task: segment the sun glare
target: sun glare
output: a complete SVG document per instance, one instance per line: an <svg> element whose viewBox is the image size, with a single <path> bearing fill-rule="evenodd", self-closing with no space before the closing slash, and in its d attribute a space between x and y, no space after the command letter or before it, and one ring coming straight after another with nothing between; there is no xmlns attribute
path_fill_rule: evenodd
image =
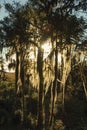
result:
<svg viewBox="0 0 87 130"><path fill-rule="evenodd" d="M49 55L52 48L52 46L50 40L46 40L48 41L44 43L41 47L42 48L44 53L43 54L43 59L47 58L48 54ZM29 54L29 59L31 60L36 61L36 58L34 54L34 48L32 47L30 48L31 52ZM36 48L36 56L37 54L38 48L37 50Z"/></svg>
<svg viewBox="0 0 87 130"><path fill-rule="evenodd" d="M48 43L44 43L42 46L43 51L44 49L44 59L47 58L48 54L49 55L52 48L52 46L50 42L46 42Z"/></svg>
<svg viewBox="0 0 87 130"><path fill-rule="evenodd" d="M43 57L43 59L47 58L47 57L50 53L52 49L52 45L50 41L45 42L42 46L41 46L44 52ZM36 57L35 57L33 48L31 46L32 49L30 50L32 50L29 54L29 59L35 61L36 61ZM58 53L58 63L61 64L61 53ZM36 55L38 50L38 48L36 51Z"/></svg>
<svg viewBox="0 0 87 130"><path fill-rule="evenodd" d="M51 41L48 39L41 47L43 49L43 60L46 59L52 50L52 44L51 44ZM32 46L30 47L30 52L29 52L29 55L27 57L27 59L32 61L36 61L37 60L37 53L38 53L38 49L36 47L34 51L34 47ZM10 61L7 62L6 59L4 58L5 59L4 68L6 71L9 71L9 69L8 69L8 65L10 63ZM59 63L59 66L61 64L61 53L58 53L58 63ZM16 55L15 54L10 57L15 60L16 59ZM10 71L14 72L14 70L11 69ZM6 54L4 53L4 55ZM35 52L35 51L37 51ZM1 69L1 67L0 68ZM5 56L4 56L5 57Z"/></svg>
<svg viewBox="0 0 87 130"><path fill-rule="evenodd" d="M34 52L30 52L29 57L29 59L34 60L35 59Z"/></svg>
<svg viewBox="0 0 87 130"><path fill-rule="evenodd" d="M61 53L58 53L58 63L61 64Z"/></svg>

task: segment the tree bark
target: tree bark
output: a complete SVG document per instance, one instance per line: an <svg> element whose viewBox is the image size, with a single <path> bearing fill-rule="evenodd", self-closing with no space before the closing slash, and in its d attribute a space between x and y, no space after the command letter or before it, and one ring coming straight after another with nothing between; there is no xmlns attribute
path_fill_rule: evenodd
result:
<svg viewBox="0 0 87 130"><path fill-rule="evenodd" d="M39 76L39 100L38 113L38 128L39 130L43 130L44 128L44 91L43 78L43 53L39 47L38 51L38 55L37 64L37 68Z"/></svg>
<svg viewBox="0 0 87 130"><path fill-rule="evenodd" d="M16 93L17 95L18 85L17 86L18 79L18 72L19 60L19 55L17 51L16 54L16 61L15 74L15 87Z"/></svg>
<svg viewBox="0 0 87 130"><path fill-rule="evenodd" d="M53 129L52 126L53 128L53 123L54 113L55 101L57 93L57 84L58 70L58 55L57 42L57 36L56 38L56 42L55 55L55 68L54 66L55 73L53 85L52 96L52 105L51 118L50 124L52 129Z"/></svg>

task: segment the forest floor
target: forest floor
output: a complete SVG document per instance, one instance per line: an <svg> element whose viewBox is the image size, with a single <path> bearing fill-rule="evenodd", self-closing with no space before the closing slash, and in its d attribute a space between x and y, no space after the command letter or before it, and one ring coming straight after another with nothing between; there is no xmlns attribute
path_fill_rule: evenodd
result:
<svg viewBox="0 0 87 130"><path fill-rule="evenodd" d="M66 94L65 94L67 98L65 98L65 113L63 114L61 110L61 106L58 105L58 113L56 113L55 118L55 122L58 122L57 127L58 127L60 119L62 121L65 127L65 129L61 129L63 128L61 125L61 128L53 129L54 130L87 130L87 101L85 99L85 95L83 89L78 86L79 81L78 80L77 86L73 87L73 90L69 88L69 90L67 90ZM15 89L14 84L15 78L15 74L13 73L7 73L9 72L5 73L5 80L2 80L2 82L0 82L0 130L26 130L21 128L23 126L20 123L20 121L22 114L20 103L22 101L20 96L19 98L18 96L17 103L15 106L15 92L14 94ZM28 98L27 101L27 105L28 105L26 109L27 111L27 118L29 122L31 119L35 119L36 116L36 112L34 115L33 113L36 109L37 100L34 98L33 92L35 91L32 91L32 94L33 96ZM31 129L29 130L33 130L35 129ZM31 114L31 115L29 114L30 112ZM31 126L27 127L30 128L30 127ZM85 71L86 73L86 70Z"/></svg>

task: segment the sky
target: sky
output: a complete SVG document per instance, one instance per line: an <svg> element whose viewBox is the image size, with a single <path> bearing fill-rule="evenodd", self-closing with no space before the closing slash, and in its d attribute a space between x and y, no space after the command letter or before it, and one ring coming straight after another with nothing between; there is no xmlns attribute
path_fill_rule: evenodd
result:
<svg viewBox="0 0 87 130"><path fill-rule="evenodd" d="M0 0L0 3L2 7L0 11L0 20L4 18L2 17L5 17L7 14L4 8L4 3L12 3L13 1L18 2L22 3L20 4L24 4L29 0Z"/></svg>

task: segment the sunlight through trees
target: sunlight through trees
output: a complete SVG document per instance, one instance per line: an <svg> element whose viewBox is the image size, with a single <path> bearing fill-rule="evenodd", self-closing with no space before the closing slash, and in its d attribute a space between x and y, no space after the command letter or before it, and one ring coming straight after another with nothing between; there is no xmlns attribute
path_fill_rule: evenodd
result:
<svg viewBox="0 0 87 130"><path fill-rule="evenodd" d="M29 0L23 5L18 2L13 2L13 4L7 3L5 4L5 8L9 15L0 20L0 49L8 48L8 52L6 54L6 58L9 63L8 66L9 71L12 67L15 71L14 75L12 84L9 83L9 78L5 79L3 75L5 72L7 77L9 74L4 71L4 66L0 68L0 74L1 88L0 92L4 103L8 100L12 104L11 113L13 117L11 118L9 115L9 121L7 118L8 114L7 109L3 111L0 107L0 113L2 112L0 120L0 124L4 124L6 120L8 125L8 122L15 122L15 124L19 125L19 129L36 130L78 130L73 127L77 121L79 128L82 128L80 124L83 123L85 129L87 121L83 111L83 109L87 108L87 74L86 76L87 68L87 40L84 36L85 30L87 27L87 22L81 17L77 17L76 12L80 10L86 11L87 3L85 0L80 1L72 0L58 1L60 0ZM79 106L84 103L84 108L82 107L77 111L76 100ZM3 55L0 59L0 64L4 65L2 59ZM3 94L5 89L2 87L6 87L5 91L8 93ZM80 112L80 116L76 117L75 113L77 116ZM71 121L76 119L73 124ZM76 110L74 109L73 104L75 105ZM3 83L7 82L7 86ZM70 121L70 115L72 119ZM2 118L4 114L4 119ZM72 112L76 112L73 114Z"/></svg>

